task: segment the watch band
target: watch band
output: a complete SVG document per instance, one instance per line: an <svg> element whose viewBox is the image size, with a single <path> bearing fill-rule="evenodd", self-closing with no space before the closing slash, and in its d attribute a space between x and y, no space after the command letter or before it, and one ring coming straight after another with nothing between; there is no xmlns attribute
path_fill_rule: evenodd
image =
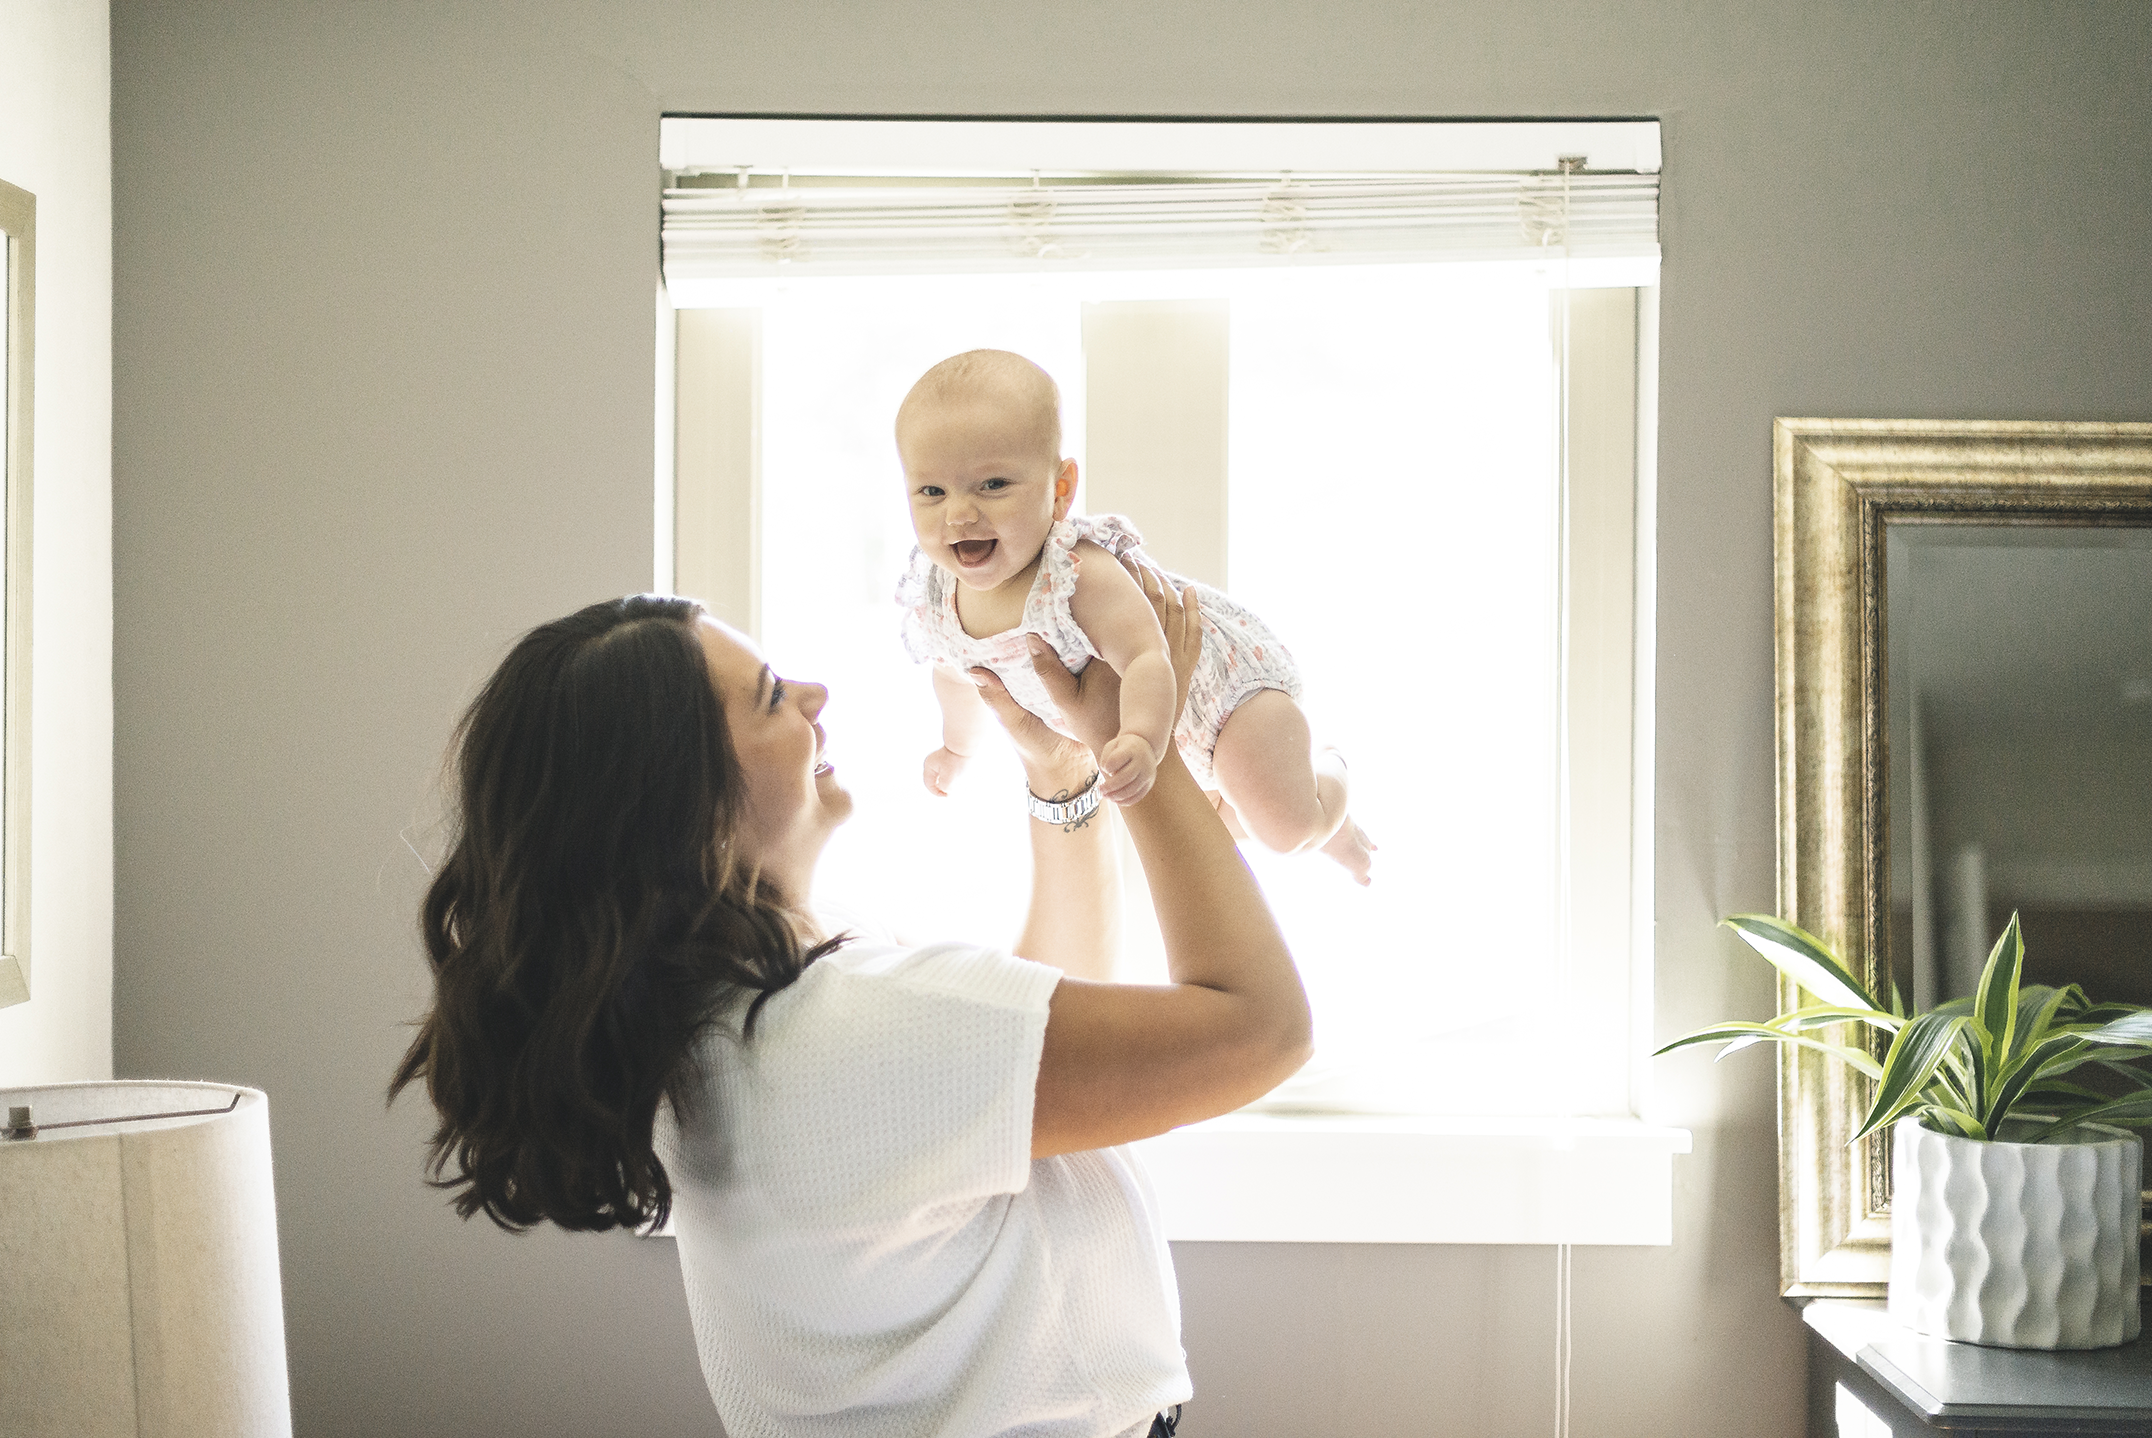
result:
<svg viewBox="0 0 2152 1438"><path fill-rule="evenodd" d="M1026 788L1027 809L1032 817L1057 826L1070 824L1089 818L1099 807L1103 799L1098 786L1099 774L1095 772L1083 789L1069 799L1058 801L1041 799Z"/></svg>

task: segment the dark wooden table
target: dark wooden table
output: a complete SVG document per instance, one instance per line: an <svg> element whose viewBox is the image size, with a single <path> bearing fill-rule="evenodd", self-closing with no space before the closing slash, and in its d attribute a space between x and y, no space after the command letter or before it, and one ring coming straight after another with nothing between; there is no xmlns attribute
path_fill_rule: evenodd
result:
<svg viewBox="0 0 2152 1438"><path fill-rule="evenodd" d="M2152 1435L2152 1337L2106 1350L2043 1352L1983 1347L1917 1335L1890 1322L1881 1300L1818 1299L1802 1309L1810 1341L1809 1438L1901 1438L1940 1433L1976 1434L1999 1438L2010 1435L2125 1434Z"/></svg>

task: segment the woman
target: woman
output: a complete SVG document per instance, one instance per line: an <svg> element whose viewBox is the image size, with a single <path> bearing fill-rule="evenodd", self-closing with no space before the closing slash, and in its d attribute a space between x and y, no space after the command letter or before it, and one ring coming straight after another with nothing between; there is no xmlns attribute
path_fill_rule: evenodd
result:
<svg viewBox="0 0 2152 1438"><path fill-rule="evenodd" d="M460 832L423 908L437 996L390 1090L422 1078L441 1116L430 1167L462 1215L592 1230L673 1219L704 1373L729 1435L1134 1437L1172 1431L1162 1412L1189 1396L1170 1258L1134 1162L1116 1146L1235 1108L1275 1086L1308 1056L1309 1013L1287 949L1231 839L1176 754L1124 817L1151 884L1173 982L1144 988L1102 982L1118 917L1109 827L1094 817L1097 752L1118 730L1118 682L1103 663L1072 677L1048 654L1037 667L1083 744L1055 736L981 673L982 692L1016 742L1033 799L1033 898L1015 956L966 945L907 946L824 931L810 909L814 864L852 802L821 753L824 689L775 676L749 641L681 599L643 596L593 606L525 636L476 699L459 730ZM1145 572L1185 692L1200 635L1193 607Z"/></svg>

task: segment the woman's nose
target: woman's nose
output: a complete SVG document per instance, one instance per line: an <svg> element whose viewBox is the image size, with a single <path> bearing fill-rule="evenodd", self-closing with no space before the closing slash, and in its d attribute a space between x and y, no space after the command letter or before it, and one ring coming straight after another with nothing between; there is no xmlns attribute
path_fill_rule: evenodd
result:
<svg viewBox="0 0 2152 1438"><path fill-rule="evenodd" d="M821 684L808 682L796 684L801 697L802 712L811 720L817 716L826 704L828 693L827 687Z"/></svg>

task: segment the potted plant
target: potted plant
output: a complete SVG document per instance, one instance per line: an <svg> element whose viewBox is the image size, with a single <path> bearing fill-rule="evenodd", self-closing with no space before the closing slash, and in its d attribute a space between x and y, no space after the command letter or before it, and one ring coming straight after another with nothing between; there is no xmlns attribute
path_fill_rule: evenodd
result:
<svg viewBox="0 0 2152 1438"><path fill-rule="evenodd" d="M2131 1061L2152 1055L2152 1009L2093 1003L2078 986L2022 985L2024 943L2015 913L1989 956L1976 994L1909 1016L1893 984L1886 1008L1820 940L1791 923L1766 915L1742 914L1723 921L1805 992L1798 1006L1763 1023L1727 1022L1691 1033L1657 1051L1722 1041L1721 1056L1763 1042L1819 1049L1872 1079L1874 1099L1853 1141L1892 1125L1894 1171L1889 1309L1894 1320L1916 1331L1988 1345L2043 1349L2112 1347L2138 1336L2141 1142L2118 1125L2152 1124L2152 1074ZM1891 1037L1880 1062L1866 1047L1841 1041L1844 1025L1862 1025Z"/></svg>

